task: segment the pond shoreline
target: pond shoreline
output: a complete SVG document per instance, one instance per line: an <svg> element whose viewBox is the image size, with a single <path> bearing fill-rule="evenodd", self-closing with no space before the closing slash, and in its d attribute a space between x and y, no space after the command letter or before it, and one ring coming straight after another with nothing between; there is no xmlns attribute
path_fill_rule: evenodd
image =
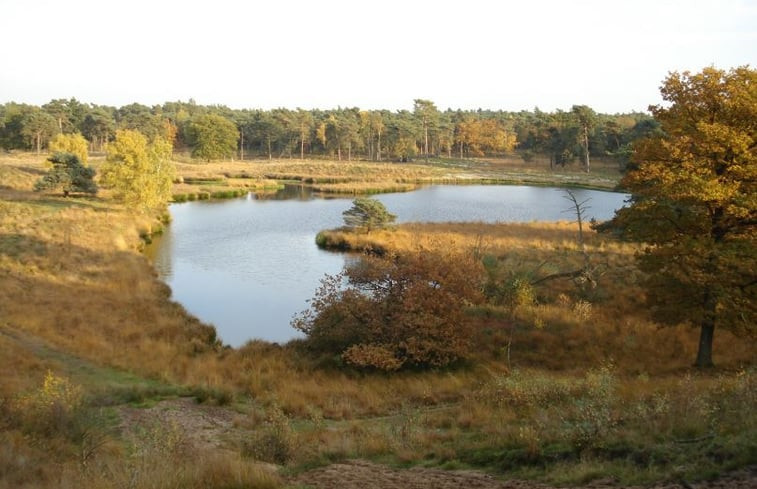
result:
<svg viewBox="0 0 757 489"><path fill-rule="evenodd" d="M292 316L306 308L324 274L335 274L341 272L346 256L333 251L366 250L379 254L386 251L374 242L357 247L334 243L325 247L314 246L317 234L324 229L335 229L342 225L342 214L350 205L352 196L317 193L304 186L290 185L274 193L249 194L243 197L221 201L191 202L171 205L173 221L149 248L157 274L173 290L173 298L202 320L215 325L224 342L236 347L252 339L284 343L298 336L290 324ZM399 217L399 222L502 222L561 221L573 219L573 214L562 213L570 205L564 198L564 189L554 187L501 185L430 185L412 192L381 194L374 197ZM585 198L593 198L597 219L604 220L622 204L626 194L592 190L575 190Z"/></svg>
<svg viewBox="0 0 757 489"><path fill-rule="evenodd" d="M273 191L285 184L300 184L323 194L338 195L371 195L392 192L406 192L430 185L519 185L576 188L591 190L618 191L622 173L614 166L605 164L588 173L572 168L551 168L542 164L527 164L511 158L500 160L484 160L436 161L405 163L360 161L300 160L279 160L219 162L208 164L176 162L178 177L173 187L174 201L197 200L234 197L222 194L244 191Z"/></svg>
<svg viewBox="0 0 757 489"><path fill-rule="evenodd" d="M282 180L275 180L276 184L271 184L241 188L229 186L221 182L210 190L199 190L172 194L172 204L204 200L219 200L232 199L245 196L250 193L269 192L275 192L289 185L296 185L327 196L341 197L350 195L359 196L364 196L403 192L412 192L426 187L441 185L466 186L476 185L497 186L524 186L590 190L612 192L623 192L617 183L613 186L592 184L579 181L571 181L552 179L478 178L454 177L456 178L438 178L401 181L375 186L362 187L354 186L352 182L332 182L309 178Z"/></svg>

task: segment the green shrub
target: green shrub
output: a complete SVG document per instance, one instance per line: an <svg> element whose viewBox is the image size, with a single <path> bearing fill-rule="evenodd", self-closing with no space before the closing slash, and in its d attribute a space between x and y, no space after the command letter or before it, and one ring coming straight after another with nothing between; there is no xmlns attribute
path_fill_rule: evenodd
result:
<svg viewBox="0 0 757 489"><path fill-rule="evenodd" d="M604 440L614 428L617 422L614 410L617 392L617 380L610 367L604 367L588 374L585 381L585 390L583 394L573 398L571 404L561 417L565 426L564 435L567 441L579 450L596 446Z"/></svg>
<svg viewBox="0 0 757 489"><path fill-rule="evenodd" d="M243 442L242 452L246 455L260 461L279 464L284 464L292 458L296 448L295 440L289 419L278 406L273 406L269 411L266 419L260 428L252 438Z"/></svg>

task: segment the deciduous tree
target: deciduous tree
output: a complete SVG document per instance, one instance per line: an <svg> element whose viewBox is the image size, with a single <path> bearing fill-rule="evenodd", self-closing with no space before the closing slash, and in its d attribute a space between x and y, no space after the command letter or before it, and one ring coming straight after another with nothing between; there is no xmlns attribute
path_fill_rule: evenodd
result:
<svg viewBox="0 0 757 489"><path fill-rule="evenodd" d="M54 153L59 152L74 154L82 164L86 166L88 159L88 142L81 134L77 133L68 134L60 133L51 139L49 146L49 150Z"/></svg>
<svg viewBox="0 0 757 489"><path fill-rule="evenodd" d="M307 335L306 345L318 353L337 354L349 365L392 371L405 367L441 367L470 356L471 336L470 324L464 310L467 305L479 302L482 297L476 271L480 264L474 261L470 255L437 254L420 251L408 255L383 258L366 258L349 266L345 273L349 287L341 287L343 276L327 277L311 303L311 309L295 319L293 325Z"/></svg>
<svg viewBox="0 0 757 489"><path fill-rule="evenodd" d="M695 364L700 367L712 366L713 337L716 328L725 328L754 335L757 329L757 72L745 66L727 72L708 67L700 73L672 73L664 82L660 92L667 105L649 107L664 132L635 144L636 167L629 172L622 183L633 195L630 205L620 210L605 229L618 229L626 236L644 242L647 246L638 256L639 266L648 274L645 283L647 300L655 317L665 323L687 322L700 328L699 348Z"/></svg>
<svg viewBox="0 0 757 489"><path fill-rule="evenodd" d="M192 148L192 157L209 161L213 160L233 157L237 150L237 142L239 139L239 133L235 124L231 121L222 116L213 114L202 114L193 119L189 127Z"/></svg>
<svg viewBox="0 0 757 489"><path fill-rule="evenodd" d="M160 208L166 205L171 196L171 186L175 170L170 158L172 150L170 144L161 138L157 138L149 143L144 135L134 130L118 130L114 141L107 145L107 161L102 170L102 183L113 188L117 197L130 206L143 211Z"/></svg>

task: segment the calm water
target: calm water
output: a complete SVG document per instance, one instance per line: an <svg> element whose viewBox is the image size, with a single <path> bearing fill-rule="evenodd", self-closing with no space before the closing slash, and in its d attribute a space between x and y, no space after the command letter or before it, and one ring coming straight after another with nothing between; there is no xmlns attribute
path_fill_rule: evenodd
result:
<svg viewBox="0 0 757 489"><path fill-rule="evenodd" d="M337 274L344 265L344 255L319 250L313 241L319 230L342 226L342 212L351 207L352 198L322 199L298 187L289 187L273 195L249 196L231 200L175 204L169 207L174 221L148 251L160 276L173 290L173 298L202 320L215 325L223 342L236 347L253 338L284 343L300 334L289 325L293 315L305 309L324 274ZM575 213L565 211L573 205L564 198L565 191L553 188L520 186L431 186L417 191L376 196L390 211L398 216L398 222L499 221L572 220ZM626 194L575 189L578 200L590 199L585 218L608 219L623 204Z"/></svg>

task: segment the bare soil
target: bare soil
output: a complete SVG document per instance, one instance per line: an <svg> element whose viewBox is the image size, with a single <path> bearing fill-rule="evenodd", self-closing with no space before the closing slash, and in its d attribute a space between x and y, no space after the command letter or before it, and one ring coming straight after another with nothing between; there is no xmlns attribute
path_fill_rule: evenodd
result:
<svg viewBox="0 0 757 489"><path fill-rule="evenodd" d="M201 451L232 449L234 444L242 434L242 430L235 429L235 418L240 415L227 408L216 406L199 404L192 398L178 398L159 402L150 408L142 408L127 406L120 407L121 429L126 438L138 438L157 428L168 431L184 445L188 448Z"/></svg>
<svg viewBox="0 0 757 489"><path fill-rule="evenodd" d="M489 475L474 471L450 471L423 468L395 469L361 460L354 460L343 463L335 464L303 473L290 482L318 489L334 488L347 489L456 489L469 488L492 489L553 489L549 486L528 481L497 479ZM649 486L645 489L751 489L757 488L757 466L728 475L718 480L699 483L690 483L683 481ZM642 489L642 486L619 486L611 480L598 480L582 488L601 489Z"/></svg>
<svg viewBox="0 0 757 489"><path fill-rule="evenodd" d="M286 480L293 485L317 489L452 489L474 488L483 489L552 489L554 487L530 481L499 479L482 472L467 470L452 471L426 468L397 469L363 460L350 460L303 472ZM241 428L235 419L241 415L225 407L198 404L190 397L162 401L149 408L121 407L122 430L126 437L137 436L157 426L174 430L188 448L206 451L232 451L237 446L240 438L249 434L248 430ZM757 489L757 465L711 481L692 483L681 481L646 486L619 486L614 480L599 480L582 487L596 489Z"/></svg>

